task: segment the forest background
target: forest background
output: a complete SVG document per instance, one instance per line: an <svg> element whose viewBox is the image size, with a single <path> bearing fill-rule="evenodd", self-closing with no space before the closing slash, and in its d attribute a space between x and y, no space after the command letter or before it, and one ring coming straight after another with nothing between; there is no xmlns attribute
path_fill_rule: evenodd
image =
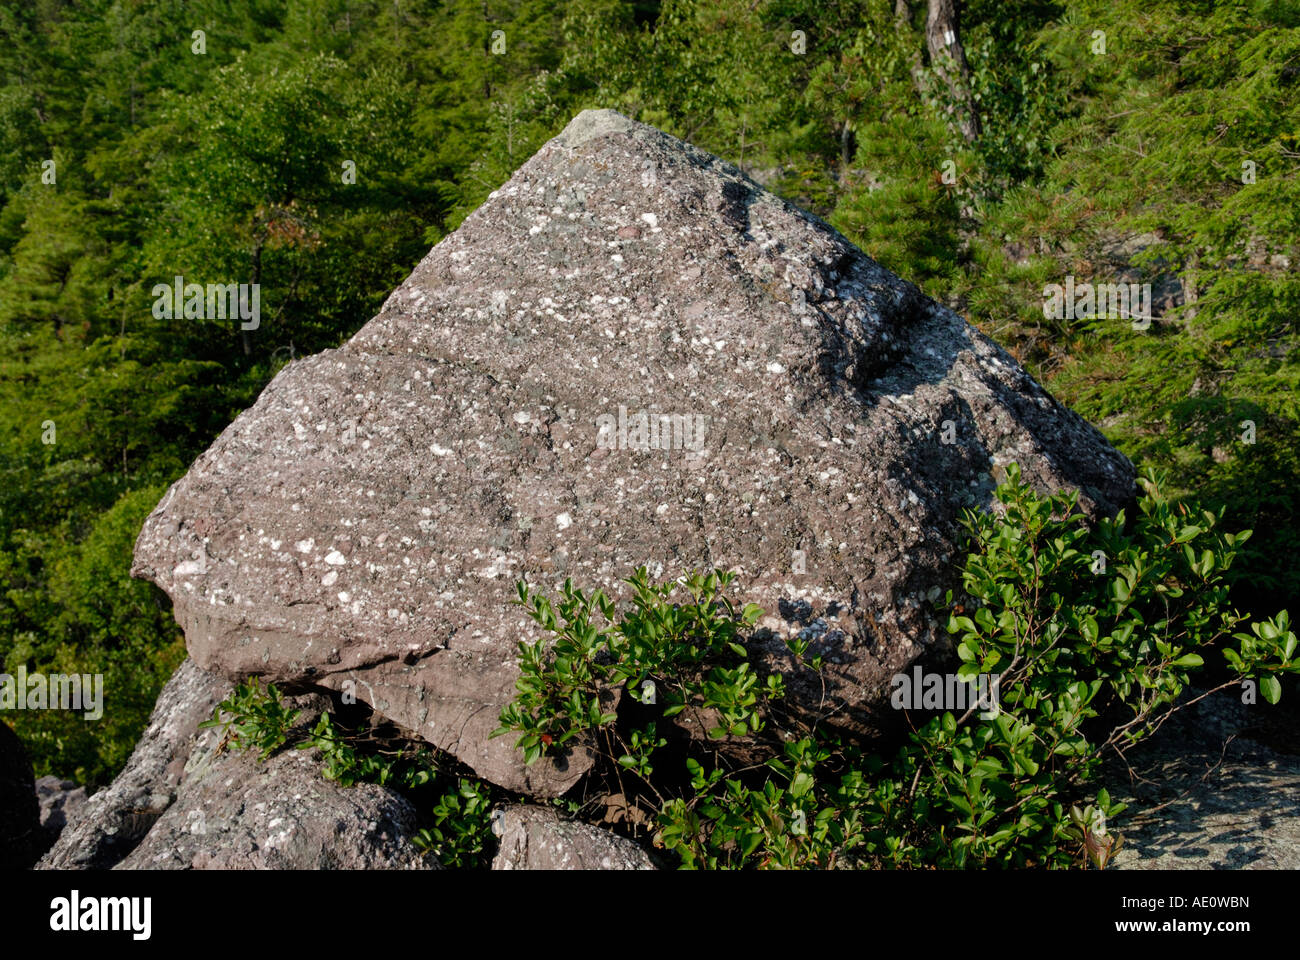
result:
<svg viewBox="0 0 1300 960"><path fill-rule="evenodd" d="M123 765L185 646L162 593L128 574L135 535L164 491L288 361L349 339L425 254L581 108L609 106L721 155L796 204L823 217L883 265L963 313L1138 463L1170 470L1175 493L1225 511L1227 528L1256 531L1232 571L1236 604L1264 616L1287 604L1300 583L1300 443L1297 240L1300 235L1300 3L1281 2L841 0L226 0L38 0L0 5L0 672L104 673L109 704L97 723L60 710L11 713L38 770L101 786ZM261 323L154 317L152 288L179 275L201 282L261 284ZM1075 282L1152 284L1155 318L1146 330L1114 317L1045 317L1045 285Z"/></svg>

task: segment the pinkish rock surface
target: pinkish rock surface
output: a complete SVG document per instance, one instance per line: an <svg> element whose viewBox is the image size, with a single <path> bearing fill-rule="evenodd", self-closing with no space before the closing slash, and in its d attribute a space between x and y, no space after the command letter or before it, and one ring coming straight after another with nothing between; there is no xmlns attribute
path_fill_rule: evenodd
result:
<svg viewBox="0 0 1300 960"><path fill-rule="evenodd" d="M872 261L824 223L782 201L719 159L607 110L583 112L421 262L375 317L342 347L290 363L166 494L141 531L133 570L169 593L197 665L231 679L256 674L276 682L351 690L376 709L509 789L549 796L568 790L592 764L585 752L525 768L510 736L488 739L517 678L516 643L538 633L512 600L517 577L549 589L565 578L622 596L620 580L639 564L666 575L712 566L736 570L742 599L769 611L756 642L771 669L791 669L781 639L805 631L829 665L827 692L793 683L796 701L863 735L878 729L891 675L947 642L932 603L953 583L961 510L987 504L1002 467L1014 460L1037 487L1079 489L1084 510L1110 513L1133 495L1133 467L1093 428L1051 398L998 345Z"/></svg>

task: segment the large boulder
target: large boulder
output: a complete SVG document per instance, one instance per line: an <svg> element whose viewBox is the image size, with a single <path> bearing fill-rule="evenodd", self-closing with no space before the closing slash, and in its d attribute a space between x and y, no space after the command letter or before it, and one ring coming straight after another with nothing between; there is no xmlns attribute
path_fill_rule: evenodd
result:
<svg viewBox="0 0 1300 960"><path fill-rule="evenodd" d="M353 690L360 698L504 787L545 796L567 791L592 763L583 750L525 769L510 737L488 738L514 689L517 641L538 635L512 600L516 577L549 587L566 577L619 594L620 579L642 563L665 575L714 566L736 570L743 597L770 612L753 640L772 669L792 670L783 639L804 631L827 661L826 685L792 683L796 703L862 735L884 727L890 677L946 642L932 603L952 584L961 510L985 506L1004 466L1014 460L1037 487L1077 489L1085 512L1112 512L1133 495L1133 468L1096 430L1050 397L997 345L861 253L828 225L784 202L718 158L608 110L581 113L418 265L367 325L343 347L290 363L167 493L141 531L133 570L169 593L192 656L206 671Z"/></svg>

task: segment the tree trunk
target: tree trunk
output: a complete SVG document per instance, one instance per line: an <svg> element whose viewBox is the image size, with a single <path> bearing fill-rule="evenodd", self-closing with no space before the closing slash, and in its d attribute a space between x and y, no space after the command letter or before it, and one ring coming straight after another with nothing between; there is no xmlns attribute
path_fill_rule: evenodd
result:
<svg viewBox="0 0 1300 960"><path fill-rule="evenodd" d="M904 35L910 35L912 30L912 13L907 0L896 0L894 14L896 31ZM915 87L920 95L925 96L924 70L921 56L919 50L914 49L910 59L909 70Z"/></svg>
<svg viewBox="0 0 1300 960"><path fill-rule="evenodd" d="M959 36L956 0L929 0L926 27L926 38L932 70L946 84L953 99L958 105L956 123L967 141L973 141L980 136L980 125L970 90L970 71Z"/></svg>

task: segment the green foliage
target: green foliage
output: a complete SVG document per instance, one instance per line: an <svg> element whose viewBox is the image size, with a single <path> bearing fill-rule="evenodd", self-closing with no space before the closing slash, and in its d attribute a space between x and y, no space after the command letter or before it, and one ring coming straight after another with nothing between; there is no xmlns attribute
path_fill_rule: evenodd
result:
<svg viewBox="0 0 1300 960"><path fill-rule="evenodd" d="M211 718L199 724L200 728L218 728L222 734L219 750L228 744L240 750L256 749L263 761L284 745L301 711L292 710L283 702L281 694L274 684L269 684L263 689L259 678L253 677L238 684L230 696L215 707Z"/></svg>
<svg viewBox="0 0 1300 960"><path fill-rule="evenodd" d="M964 5L963 22L971 26L965 31L964 46L971 70L971 90L982 124L982 134L974 147L982 163L978 174L983 188L995 195L1013 184L1040 176L1052 146L1052 129L1067 112L1067 99L1055 67L1048 59L1039 33L1059 13L1059 4L1040 0L1020 0L1011 16L1002 0L975 0Z"/></svg>
<svg viewBox="0 0 1300 960"><path fill-rule="evenodd" d="M981 673L999 676L1000 708L990 720L946 714L922 727L892 764L896 788L915 779L904 803L875 804L873 810L902 842L892 850L870 836L865 848L900 864L1001 865L1063 865L1079 855L1067 842L1079 825L1064 808L1095 775L1106 752L1131 746L1155 729L1187 689L1190 677L1211 650L1220 649L1232 676L1213 690L1232 688L1253 677L1269 688L1279 673L1300 671L1286 613L1252 625L1259 642L1235 630L1245 619L1228 605L1227 572L1245 536L1217 532L1218 516L1167 499L1154 475L1144 476L1139 518L1103 520L1092 530L1074 510L1074 496L1041 497L1024 484L1013 466L996 494L1003 514L969 514L972 548L963 571L964 601L972 612L953 613L948 622L965 679ZM1099 792L1094 805L1105 818L1119 811Z"/></svg>
<svg viewBox="0 0 1300 960"><path fill-rule="evenodd" d="M1300 234L1300 171L1295 162L1300 100L1294 95L1300 38L1293 4L1114 4L1089 0L1067 4L1069 14L1043 26L1035 40L1069 106L1045 138L1052 147L1039 180L1020 184L1002 204L991 207L977 244L981 271L968 281L974 320L983 321L1068 403L1102 428L1131 458L1170 471L1174 493L1194 497L1257 535L1242 551L1235 573L1241 598L1257 611L1284 603L1300 589L1296 491L1300 489L1300 377L1292 319L1300 299L1293 257ZM1115 320L1047 320L1041 315L1043 285L1073 273L1079 281L1108 282L1122 269L1131 279L1176 292L1178 300L1143 333ZM1093 31L1105 32L1107 55L1091 52ZM1020 318L1008 323L1008 301Z"/></svg>
<svg viewBox="0 0 1300 960"><path fill-rule="evenodd" d="M413 839L414 844L436 857L444 866L452 868L475 868L484 866L490 861L491 821L492 811L489 790L481 783L461 777L454 787L443 792L432 808L431 815L435 825L420 830Z"/></svg>
<svg viewBox="0 0 1300 960"><path fill-rule="evenodd" d="M530 764L545 752L558 749L585 731L600 730L612 750L617 743L618 762L629 769L650 772L649 756L664 743L653 723L623 739L613 726L618 714L610 708L617 690L642 703L652 694L667 719L690 707L701 709L714 719L710 737L743 736L761 731L760 694L776 695L776 690L760 690L738 631L753 624L762 612L752 604L739 612L723 594L735 576L723 571L688 575L679 583L652 584L644 566L625 581L633 587L632 609L616 622L614 604L599 589L589 597L566 579L557 604L531 590L524 581L517 582L518 601L537 624L556 635L553 643L543 639L519 644L521 677L515 682L519 695L503 710L495 736L514 731L523 733L516 744ZM670 603L679 586L686 592L686 602ZM593 622L594 615L604 618L605 629Z"/></svg>
<svg viewBox="0 0 1300 960"><path fill-rule="evenodd" d="M997 677L993 698L961 713L944 712L915 727L893 757L872 756L821 732L783 740L780 754L755 767L733 770L706 752L685 759L690 789L674 793L648 760L666 742L653 725L638 728L617 763L641 777L658 800L656 842L692 868L880 866L966 868L1105 865L1120 841L1107 827L1125 808L1095 783L1103 758L1140 742L1187 701L1189 682L1212 651L1220 651L1229 678L1194 699L1255 681L1269 704L1278 702L1282 675L1300 673L1296 639L1286 612L1252 623L1228 604L1228 572L1247 535L1219 531L1220 516L1167 498L1156 474L1144 475L1138 516L1103 519L1093 527L1076 509L1077 494L1041 496L1024 483L1014 463L996 493L998 512L968 512L965 521L970 539L959 599L947 598L960 680ZM520 584L520 601L555 638L546 654L538 644L522 643L519 696L503 713L504 728L527 731L519 746L534 758L541 752L535 731L547 731L558 742L589 726L616 728L617 711L598 715L596 691L603 682L632 696L646 677L675 695L666 698L665 717L707 697L699 672L709 650L743 654L741 629L762 615L752 604L741 618L713 592L732 578L685 577L689 603L671 604L674 583L655 588L637 571L634 611L605 632L589 623L593 609L613 623L613 604L600 592L587 597L566 581L558 610ZM728 733L727 704L744 702L749 731L763 729L759 703L743 663L726 675L731 695L714 697Z"/></svg>
<svg viewBox="0 0 1300 960"><path fill-rule="evenodd" d="M128 578L132 549L141 524L164 490L160 486L122 493L108 510L94 517L71 497L62 525L42 530L38 517L6 514L0 518L0 531L11 515L10 551L0 551L0 581L4 581L7 604L0 604L0 620L9 636L8 648L0 644L0 672L14 673L21 663L32 673L103 675L104 715L89 721L80 713L50 710L16 712L9 717L31 753L38 776L58 773L94 787L103 784L124 764L150 717L158 691L184 656L184 648L169 608L150 585ZM103 480L92 471L74 472L66 462L40 472L52 482L62 475L72 486L95 486ZM30 503L20 486L0 490L0 499L6 506ZM81 542L70 547L64 539L68 528L85 521L89 531Z"/></svg>
<svg viewBox="0 0 1300 960"><path fill-rule="evenodd" d="M297 749L318 749L322 754L323 775L345 786L351 786L358 782L370 782L385 786L390 785L411 791L432 782L439 772L429 751L401 752L396 755L375 753L361 748L356 743L356 736L340 729L334 722L332 715L327 712L321 714L314 728L304 741L297 745Z"/></svg>
<svg viewBox="0 0 1300 960"><path fill-rule="evenodd" d="M698 760L686 761L694 796L673 798L665 804L658 817L660 828L655 841L679 857L685 869L733 869L751 866L784 869L833 867L839 850L850 845L843 823L857 819L853 811L822 803L814 789L817 766L831 755L829 749L807 737L784 744L784 756L767 761L768 777L758 786L752 786L716 767L708 772Z"/></svg>

